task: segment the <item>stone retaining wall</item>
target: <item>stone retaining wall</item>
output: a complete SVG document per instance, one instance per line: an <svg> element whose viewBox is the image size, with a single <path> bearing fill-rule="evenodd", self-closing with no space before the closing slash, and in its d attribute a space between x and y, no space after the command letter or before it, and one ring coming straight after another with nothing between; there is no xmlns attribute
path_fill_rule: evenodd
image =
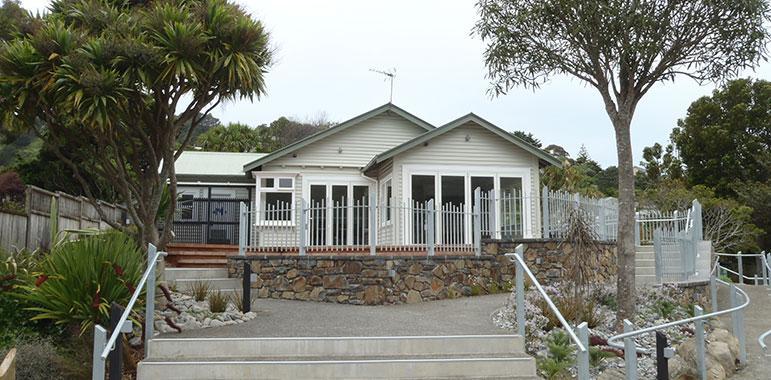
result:
<svg viewBox="0 0 771 380"><path fill-rule="evenodd" d="M525 258L530 268L543 284L560 280L564 273L563 267L567 257L572 253L572 248L567 245L545 240L528 240L516 242L487 241L483 256L455 255L427 256L358 256L342 255L320 256L282 256L278 255L234 256L228 258L228 268L230 277L242 277L244 262L250 263L253 276L252 291L255 296L261 298L275 298L372 305L383 304L416 303L426 301L508 291L513 281L515 267L502 253L513 251L513 247L520 243L526 243ZM595 276L592 280L602 282L611 280L615 274L615 246L604 243L597 257L600 266L593 272Z"/></svg>

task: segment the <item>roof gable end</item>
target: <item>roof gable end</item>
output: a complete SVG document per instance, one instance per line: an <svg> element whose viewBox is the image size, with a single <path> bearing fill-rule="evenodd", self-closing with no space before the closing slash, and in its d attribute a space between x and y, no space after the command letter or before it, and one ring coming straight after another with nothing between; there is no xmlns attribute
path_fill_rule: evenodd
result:
<svg viewBox="0 0 771 380"><path fill-rule="evenodd" d="M366 171L377 164L444 134L469 122L472 122L488 130L502 138L532 154L547 163L553 165L558 166L562 165L559 159L518 137L500 128L479 116L473 113L470 113L423 134L411 140L393 148L375 157L363 170Z"/></svg>
<svg viewBox="0 0 771 380"><path fill-rule="evenodd" d="M296 151L308 145L340 132L374 117L390 111L420 127L428 131L435 130L434 126L397 106L391 103L389 103L354 117L335 126L319 132L298 141L264 156L245 165L244 166L244 172L248 172L274 160Z"/></svg>

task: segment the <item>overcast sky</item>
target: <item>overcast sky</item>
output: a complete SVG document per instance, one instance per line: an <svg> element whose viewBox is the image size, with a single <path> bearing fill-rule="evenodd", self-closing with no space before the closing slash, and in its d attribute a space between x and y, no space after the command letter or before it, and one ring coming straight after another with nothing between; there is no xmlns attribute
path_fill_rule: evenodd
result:
<svg viewBox="0 0 771 380"><path fill-rule="evenodd" d="M397 69L393 103L433 124L439 126L469 112L473 112L508 131L521 130L532 133L545 144L559 144L575 156L583 143L591 156L605 166L616 164L615 143L611 125L598 94L577 80L559 76L537 91L519 89L492 100L486 91L489 87L482 58L483 42L469 34L476 18L474 1L406 0L372 1L348 0L271 0L241 1L255 17L262 20L271 34L271 40L276 50L276 60L267 77L268 95L256 102L240 101L222 105L213 114L224 122L241 122L255 126L286 115L302 120L324 115L330 120L340 122L388 102L389 84L369 69ZM660 84L649 92L638 107L632 127L632 137L636 164L640 161L642 148L657 142L666 142L671 130L693 100L712 92L714 85L700 86L685 77L676 81ZM742 75L771 79L771 63L767 63ZM44 11L50 0L21 0L25 8Z"/></svg>

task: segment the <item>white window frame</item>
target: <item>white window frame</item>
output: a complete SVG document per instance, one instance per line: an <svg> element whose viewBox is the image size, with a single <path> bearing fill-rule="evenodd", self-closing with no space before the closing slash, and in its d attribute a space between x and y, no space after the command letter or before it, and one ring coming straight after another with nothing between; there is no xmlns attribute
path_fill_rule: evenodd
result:
<svg viewBox="0 0 771 380"><path fill-rule="evenodd" d="M254 203L254 208L257 212L255 218L255 226L283 226L292 227L296 226L296 186L297 174L275 173L265 174L255 174L256 183L256 187ZM276 193L291 194L290 210L290 218L287 220L265 220L265 195L268 193ZM290 179L292 182L290 187L279 187L279 183L281 179ZM272 187L262 187L262 179L273 179L274 182Z"/></svg>
<svg viewBox="0 0 771 380"><path fill-rule="evenodd" d="M441 200L441 176L465 176L464 188L470 187L470 177L493 177L495 194L500 194L500 177L522 178L522 196L527 199L531 199L532 180L530 168L522 167L475 166L471 165L461 168L456 165L403 164L402 169L402 192L404 199L412 199L412 175L433 175L435 180L435 200ZM537 237L534 231L534 227L531 217L539 211L528 202L523 209L523 234L525 238ZM410 219L406 225L407 241L412 241ZM472 194L466 194L466 212L471 212L470 206ZM471 228L466 228L467 241L471 241ZM500 213L496 213L496 226L500 226ZM441 220L437 217L435 225L440 226Z"/></svg>
<svg viewBox="0 0 771 380"><path fill-rule="evenodd" d="M393 181L393 179L391 175L385 177L381 181L379 193L382 198L382 203L379 205L384 209L381 209L381 215L380 222L381 226L389 226L393 224L394 212L393 208L395 203ZM389 185L391 188L391 197L389 200L388 193L388 189Z"/></svg>

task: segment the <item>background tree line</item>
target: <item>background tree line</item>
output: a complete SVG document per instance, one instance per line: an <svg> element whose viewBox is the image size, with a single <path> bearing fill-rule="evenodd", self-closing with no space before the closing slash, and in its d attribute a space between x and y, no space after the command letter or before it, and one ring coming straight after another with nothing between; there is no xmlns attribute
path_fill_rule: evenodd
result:
<svg viewBox="0 0 771 380"><path fill-rule="evenodd" d="M643 149L643 159L635 169L635 188L638 208L666 211L687 209L693 199L698 199L704 207L705 229L717 250L734 251L754 251L771 249L771 82L763 80L739 79L729 81L709 95L696 100L689 107L684 118L677 121L667 142L654 144ZM564 148L551 144L543 149L564 160L564 168L550 167L545 169L542 175L543 184L550 187L591 196L617 196L617 169L614 165L604 168L591 158L584 146L573 159ZM530 142L540 147L541 142L531 136ZM517 132L519 137L528 139L523 132Z"/></svg>

